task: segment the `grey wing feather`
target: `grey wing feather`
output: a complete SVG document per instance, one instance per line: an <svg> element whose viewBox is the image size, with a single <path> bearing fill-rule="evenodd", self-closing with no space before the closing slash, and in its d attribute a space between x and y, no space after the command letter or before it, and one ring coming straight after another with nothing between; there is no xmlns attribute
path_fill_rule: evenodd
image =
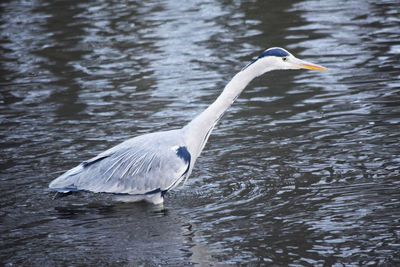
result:
<svg viewBox="0 0 400 267"><path fill-rule="evenodd" d="M116 146L81 164L62 175L50 183L49 187L62 191L71 191L68 189L76 187L77 190L87 190L95 192L123 193L130 194L143 194L157 190L168 190L175 186L184 179L190 163L191 162L184 159L177 154L177 149L183 145L174 138L167 138L172 135L168 132L153 134L142 136L128 140Z"/></svg>

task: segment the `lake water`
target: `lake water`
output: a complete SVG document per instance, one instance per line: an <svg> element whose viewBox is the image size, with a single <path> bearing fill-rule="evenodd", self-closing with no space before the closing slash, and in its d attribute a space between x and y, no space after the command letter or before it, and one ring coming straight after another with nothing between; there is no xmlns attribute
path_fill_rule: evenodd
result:
<svg viewBox="0 0 400 267"><path fill-rule="evenodd" d="M3 0L0 5L0 186L0 266L79 266L86 265L155 266L264 265L285 266L400 265L400 2L363 0L343 1L261 1L139 1ZM164 207L143 203L118 203L105 194L83 193L56 200L47 188L49 182L66 170L118 143L144 133L181 127L213 101L233 75L265 49L274 46L284 47L300 58L329 67L327 72L299 71L278 71L269 73L251 83L225 115L213 133L188 182L167 194Z"/></svg>

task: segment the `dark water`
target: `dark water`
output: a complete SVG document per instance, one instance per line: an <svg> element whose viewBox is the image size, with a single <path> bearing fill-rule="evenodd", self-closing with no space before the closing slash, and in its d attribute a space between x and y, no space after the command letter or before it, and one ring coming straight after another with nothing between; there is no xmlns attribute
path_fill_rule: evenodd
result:
<svg viewBox="0 0 400 267"><path fill-rule="evenodd" d="M17 1L7 0L0 3L0 91L0 166L0 264L5 266L94 265L150 266L155 265L280 265L285 266L400 265L400 4L398 0L386 1L359 0L355 1L163 1ZM227 113L211 137L188 182L168 194L163 207L142 203L126 204L115 202L106 195L86 193L54 201L47 187L48 183L65 170L130 137L153 131L179 127L205 108L220 92L229 79L253 57L272 45L285 47L299 57L329 67L327 72L291 71L270 73L252 83Z"/></svg>

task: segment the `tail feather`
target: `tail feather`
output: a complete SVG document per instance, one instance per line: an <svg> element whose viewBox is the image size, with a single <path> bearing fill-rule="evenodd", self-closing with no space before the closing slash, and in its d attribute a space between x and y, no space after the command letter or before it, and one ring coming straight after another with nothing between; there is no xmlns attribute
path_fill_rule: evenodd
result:
<svg viewBox="0 0 400 267"><path fill-rule="evenodd" d="M49 188L59 191L76 191L77 189L75 185L74 184L74 179L77 174L81 173L84 167L81 164L68 171L55 179L49 184ZM66 188L65 189L65 190L62 189Z"/></svg>

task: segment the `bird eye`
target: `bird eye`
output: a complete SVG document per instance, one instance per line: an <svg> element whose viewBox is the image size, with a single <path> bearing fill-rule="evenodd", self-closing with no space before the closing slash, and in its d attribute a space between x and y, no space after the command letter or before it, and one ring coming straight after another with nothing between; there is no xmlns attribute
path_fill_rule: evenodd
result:
<svg viewBox="0 0 400 267"><path fill-rule="evenodd" d="M283 57L282 59L283 61L287 61L287 57Z"/></svg>

